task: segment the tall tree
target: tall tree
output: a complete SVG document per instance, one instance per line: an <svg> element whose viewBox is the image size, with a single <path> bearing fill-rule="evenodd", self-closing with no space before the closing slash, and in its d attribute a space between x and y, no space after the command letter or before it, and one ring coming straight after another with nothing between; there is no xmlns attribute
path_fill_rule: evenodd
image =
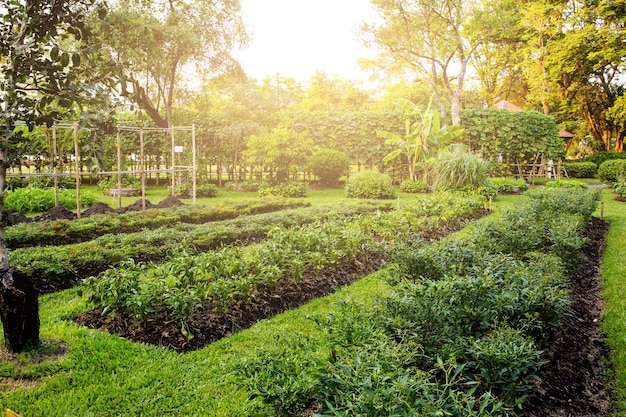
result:
<svg viewBox="0 0 626 417"><path fill-rule="evenodd" d="M248 39L242 18L240 0L213 1L209 0L177 1L153 0L132 0L120 3L117 8L110 13L106 24L101 27L101 38L107 43L111 53L111 60L115 62L126 82L122 83L122 95L128 97L149 115L159 127L168 127L172 125L172 111L178 92L190 86L185 84L185 79L195 74L200 79L203 75L225 71L235 72L240 65L229 55L231 50L246 43Z"/></svg>
<svg viewBox="0 0 626 417"><path fill-rule="evenodd" d="M96 56L91 49L86 17L96 10L102 17L106 11L93 0L12 0L3 3L0 13L0 116L0 212L4 219L4 194L9 145L22 139L23 129L16 129L17 124L24 123L31 129L40 124L50 125L63 113L62 109L80 110L80 104L88 99L96 99L103 90L101 84L106 78L90 79L87 75L86 68L98 66L97 62L86 62ZM39 344L39 324L37 298L32 282L22 274L10 268L4 236L4 230L0 221L0 311L4 329L5 341L9 349L18 352L31 345Z"/></svg>
<svg viewBox="0 0 626 417"><path fill-rule="evenodd" d="M378 65L391 69L403 71L409 69L419 77L429 80L435 101L443 118L449 114L454 125L460 123L460 103L469 62L475 47L464 31L464 26L468 24L473 16L474 0L372 0L374 7L384 19L381 25L367 24L363 25L363 31L368 38L367 41L376 45L383 51L377 60Z"/></svg>

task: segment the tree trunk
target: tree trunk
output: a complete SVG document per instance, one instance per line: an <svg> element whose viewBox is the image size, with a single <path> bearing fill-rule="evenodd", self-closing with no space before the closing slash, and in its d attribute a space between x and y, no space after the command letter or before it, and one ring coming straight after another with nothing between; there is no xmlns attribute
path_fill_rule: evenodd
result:
<svg viewBox="0 0 626 417"><path fill-rule="evenodd" d="M39 332L40 328L38 299L38 295L31 278L10 268L2 276L0 283L0 315L3 325L5 343L8 349L16 353L22 352L25 348L36 346L40 344Z"/></svg>

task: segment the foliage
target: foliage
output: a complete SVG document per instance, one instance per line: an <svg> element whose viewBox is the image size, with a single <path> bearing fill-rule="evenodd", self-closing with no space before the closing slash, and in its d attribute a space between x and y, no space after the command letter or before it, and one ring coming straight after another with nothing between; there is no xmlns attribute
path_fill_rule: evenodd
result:
<svg viewBox="0 0 626 417"><path fill-rule="evenodd" d="M619 152L606 151L602 152L597 152L585 157L580 160L582 162L591 162L595 163L598 167L604 162L609 160L622 159L626 159L626 152Z"/></svg>
<svg viewBox="0 0 626 417"><path fill-rule="evenodd" d="M28 187L26 188L21 188L8 192L5 201L5 209L12 210L22 214L41 213L51 210L55 205L54 189L45 189ZM61 189L58 191L59 205L70 210L75 210L77 207L76 194L75 190ZM96 196L87 191L82 191L80 195L82 208L88 207L99 201Z"/></svg>
<svg viewBox="0 0 626 417"><path fill-rule="evenodd" d="M593 178L596 174L598 169L598 165L593 162L565 162L563 165L569 177L580 178Z"/></svg>
<svg viewBox="0 0 626 417"><path fill-rule="evenodd" d="M377 135L386 139L386 143L397 148L382 159L385 163L403 156L408 161L409 179L417 180L415 170L419 164L424 172L424 178L427 179L427 168L426 161L428 156L433 157L441 149L446 146L454 139L462 134L462 130L450 130L441 124L439 113L429 107L423 111L419 109L417 105L405 99L399 99L397 103L406 119L404 132L402 136L392 132L382 131L377 131Z"/></svg>
<svg viewBox="0 0 626 417"><path fill-rule="evenodd" d="M307 132L299 133L293 130L284 128L275 128L268 132L258 136L252 135L246 141L247 148L244 152L244 155L250 164L257 165L276 171L276 181L281 182L287 181L289 172L292 167L298 167L305 164L313 151L313 142Z"/></svg>
<svg viewBox="0 0 626 417"><path fill-rule="evenodd" d="M443 152L439 154L433 163L435 174L435 188L440 189L456 189L468 186L480 186L484 184L488 177L490 168L490 164L486 161L468 151L466 147L460 146L455 146L449 151Z"/></svg>
<svg viewBox="0 0 626 417"><path fill-rule="evenodd" d="M275 185L272 185L266 182L262 183L259 188L258 192L260 197L275 196L279 196L293 198L300 198L305 197L308 189L308 184L301 182L297 182L293 182L283 183L279 183Z"/></svg>
<svg viewBox="0 0 626 417"><path fill-rule="evenodd" d="M211 198L216 197L218 193L218 189L216 185L212 184L202 184L197 188L196 192L196 196L200 198Z"/></svg>
<svg viewBox="0 0 626 417"><path fill-rule="evenodd" d="M225 190L229 191L252 192L259 192L260 184L256 182L227 182L224 186Z"/></svg>
<svg viewBox="0 0 626 417"><path fill-rule="evenodd" d="M428 185L425 181L419 180L415 180L407 179L402 182L400 186L400 191L407 193L423 193L428 191Z"/></svg>
<svg viewBox="0 0 626 417"><path fill-rule="evenodd" d="M626 160L622 159L618 159L616 160L609 160L604 162L599 165L598 170L598 176L605 184L610 185L618 180L620 173L626 170Z"/></svg>
<svg viewBox="0 0 626 417"><path fill-rule="evenodd" d="M318 176L321 184L325 186L333 187L338 186L339 178L347 173L349 168L349 157L343 152L331 149L321 149L314 152L307 163L312 170L314 175Z"/></svg>
<svg viewBox="0 0 626 417"><path fill-rule="evenodd" d="M589 187L584 181L565 179L558 179L552 180L546 182L545 186L548 188L575 188L586 189Z"/></svg>
<svg viewBox="0 0 626 417"><path fill-rule="evenodd" d="M624 172L620 172L620 176L619 174L617 181L613 184L613 189L617 195L625 199L626 195L626 181L625 177Z"/></svg>
<svg viewBox="0 0 626 417"><path fill-rule="evenodd" d="M516 178L512 178L488 178L487 182L495 186L498 192L507 193L513 193L516 187L519 191L526 191L529 187L527 183L524 179Z"/></svg>
<svg viewBox="0 0 626 417"><path fill-rule="evenodd" d="M553 118L534 111L524 112L510 112L502 110L486 109L461 111L462 125L465 130L463 141L472 151L492 163L493 172L497 175L509 176L517 174L517 164L525 165L533 162L538 154L542 153L548 159L558 160L564 153L563 143L558 134L558 129Z"/></svg>
<svg viewBox="0 0 626 417"><path fill-rule="evenodd" d="M354 175L349 178L345 188L347 196L353 198L382 199L386 199L395 198L396 192L392 184L391 178L385 174L373 171L363 171Z"/></svg>
<svg viewBox="0 0 626 417"><path fill-rule="evenodd" d="M103 194L108 195L109 190L113 189L117 189L118 185L118 175L113 175L102 178L98 182L98 188ZM122 188L138 188L141 186L141 182L139 178L135 176L125 174L121 176L121 184Z"/></svg>
<svg viewBox="0 0 626 417"><path fill-rule="evenodd" d="M32 188L42 188L42 189L54 187L54 178L52 177L37 176L28 178L27 185ZM57 179L57 186L60 188L71 189L76 187L75 180L73 177L64 176Z"/></svg>

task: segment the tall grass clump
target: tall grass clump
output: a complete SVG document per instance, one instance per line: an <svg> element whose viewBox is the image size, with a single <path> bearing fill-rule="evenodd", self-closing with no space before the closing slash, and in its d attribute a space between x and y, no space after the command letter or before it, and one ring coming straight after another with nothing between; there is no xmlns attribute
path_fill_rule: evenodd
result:
<svg viewBox="0 0 626 417"><path fill-rule="evenodd" d="M12 210L23 214L40 213L45 212L55 207L54 189L44 189L40 188L24 187L7 192L5 199L5 209ZM58 189L58 196L59 205L69 210L73 210L77 209L76 191L67 189ZM86 208L98 202L98 197L89 191L81 191L80 195L81 201L81 207Z"/></svg>
<svg viewBox="0 0 626 417"><path fill-rule="evenodd" d="M486 181L490 170L490 166L489 162L484 160L468 151L467 147L461 146L453 146L450 151L440 153L434 162L435 180L435 189L457 189L469 186L472 187L481 187Z"/></svg>

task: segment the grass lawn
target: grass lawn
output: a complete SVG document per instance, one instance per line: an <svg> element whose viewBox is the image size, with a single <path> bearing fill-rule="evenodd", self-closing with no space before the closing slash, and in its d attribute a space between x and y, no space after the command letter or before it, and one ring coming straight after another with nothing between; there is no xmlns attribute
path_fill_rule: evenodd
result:
<svg viewBox="0 0 626 417"><path fill-rule="evenodd" d="M327 356L327 346L321 329L311 318L332 313L338 301L347 297L370 301L386 291L385 283L374 274L330 296L314 301L300 308L261 322L249 329L188 354L177 354L162 348L138 344L74 324L68 318L85 309L85 300L73 289L40 297L42 347L39 351L20 354L18 360L0 357L0 409L9 408L25 416L100 416L123 415L159 416L170 415L235 416L250 415L252 404L249 394L241 384L240 370L258 349L279 351L287 346L297 346L302 357ZM613 201L609 190L604 190L604 214L611 226L603 268L607 309L604 327L609 342L614 350L612 358L616 368L615 385L621 389L617 394L622 413L626 407L626 287L621 283L626 263L622 241L626 233L626 215L623 204ZM342 190L312 190L307 197L315 205L345 198ZM517 196L501 196L494 204L494 213L514 203ZM220 193L219 198L255 198L255 193ZM157 194L147 196L155 204L159 202ZM401 199L411 197L402 194ZM135 196L127 204L137 200Z"/></svg>

